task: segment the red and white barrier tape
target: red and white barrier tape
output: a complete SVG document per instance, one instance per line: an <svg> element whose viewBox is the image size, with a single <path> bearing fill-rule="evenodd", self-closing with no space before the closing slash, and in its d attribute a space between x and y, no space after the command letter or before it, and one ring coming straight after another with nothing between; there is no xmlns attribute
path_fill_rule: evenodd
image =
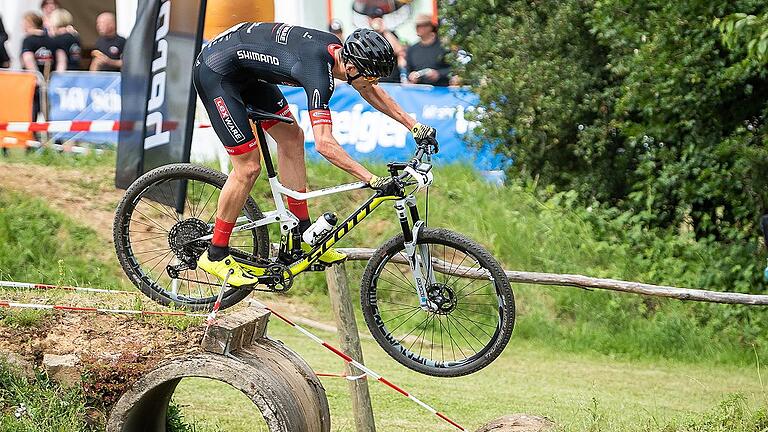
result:
<svg viewBox="0 0 768 432"><path fill-rule="evenodd" d="M396 385L362 364L356 361L343 352L324 341L312 333L283 316L268 306L263 306L280 319L317 343L329 350L372 378L391 388L440 418L447 422L458 429L465 432L469 431L432 407Z"/></svg>
<svg viewBox="0 0 768 432"><path fill-rule="evenodd" d="M137 122L125 122L109 120L96 120L92 121L78 120L72 121L29 122L0 122L0 131L15 132L19 133L30 132L53 132L57 133L68 132L113 132L123 130L133 130ZM163 122L163 130L169 130L177 128L177 122ZM207 128L212 127L208 124L195 123L195 128Z"/></svg>
<svg viewBox="0 0 768 432"><path fill-rule="evenodd" d="M208 315L182 312L149 311L118 309L111 309L87 307L82 307L62 305L52 305L40 304L22 303L7 301L0 301L0 308L15 308L26 309L49 310L54 310L74 312L88 312L95 313L118 314L149 316L164 316L205 317Z"/></svg>
<svg viewBox="0 0 768 432"><path fill-rule="evenodd" d="M104 289L88 288L72 286L26 283L22 282L0 281L0 287L35 290L56 290L71 291L84 292L108 294L122 294L135 295L141 292L135 291L110 290Z"/></svg>

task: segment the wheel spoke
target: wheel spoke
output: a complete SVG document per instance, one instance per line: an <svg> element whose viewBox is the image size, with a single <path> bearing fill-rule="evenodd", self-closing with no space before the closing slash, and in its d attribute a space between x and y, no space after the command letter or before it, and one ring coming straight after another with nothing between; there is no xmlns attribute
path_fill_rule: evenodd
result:
<svg viewBox="0 0 768 432"><path fill-rule="evenodd" d="M373 310L379 317L372 320L367 317L368 322L376 322L380 329L371 329L379 334L390 335L402 346L402 354L398 349L393 355L400 358L406 365L420 371L436 368L444 370L481 362L481 367L488 363L488 352L502 334L504 324L499 305L491 297L502 297L504 288L499 286L496 280L503 281L503 275L498 275L479 258L475 249L465 247L452 240L443 241L421 238L419 242L420 247L427 247L430 262L425 264L439 274L426 286L428 311L423 309L419 302L415 283L411 274L410 267L394 260L402 256L404 246L389 251L378 265L369 264L376 273L370 278L373 282L369 290L375 290L376 306ZM478 279L476 274L488 274L496 277ZM493 358L498 355L499 347L494 347ZM379 337L378 342L384 344L388 343ZM444 366L450 362L454 366Z"/></svg>
<svg viewBox="0 0 768 432"><path fill-rule="evenodd" d="M197 170L185 172L183 168L156 175L153 180L147 179L144 188L131 198L131 202L123 202L123 221L117 226L123 226L122 241L124 253L130 253L127 261L133 264L125 270L140 279L148 282L142 290L150 289L168 298L179 306L213 304L218 293L215 287L221 286L205 272L197 268L191 269L186 268L185 260L193 259L202 250L189 240L209 234L210 222L216 215L215 207L220 191L218 181L206 176L200 178ZM240 250L245 255L254 257L257 253L257 233L267 233L264 227L240 232L233 235L231 245L234 250ZM173 206L163 203L174 203L172 195L186 182L187 189L184 204L186 209L183 214L178 214ZM171 264L181 269L177 279L171 278L164 267ZM240 214L249 215L244 207Z"/></svg>

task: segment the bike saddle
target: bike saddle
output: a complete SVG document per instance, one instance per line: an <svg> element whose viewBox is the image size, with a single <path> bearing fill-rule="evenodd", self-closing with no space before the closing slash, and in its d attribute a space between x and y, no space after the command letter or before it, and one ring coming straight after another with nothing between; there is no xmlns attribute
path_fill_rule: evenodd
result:
<svg viewBox="0 0 768 432"><path fill-rule="evenodd" d="M283 122L289 124L295 123L294 122L293 118L280 116L269 112L247 106L246 107L247 114L249 119L256 122L267 120L273 120Z"/></svg>

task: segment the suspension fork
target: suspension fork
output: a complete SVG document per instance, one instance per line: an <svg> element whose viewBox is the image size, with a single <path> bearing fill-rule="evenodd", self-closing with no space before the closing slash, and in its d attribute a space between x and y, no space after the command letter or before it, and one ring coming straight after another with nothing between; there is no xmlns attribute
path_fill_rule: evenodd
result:
<svg viewBox="0 0 768 432"><path fill-rule="evenodd" d="M420 234L425 225L424 221L420 220L415 198L412 194L402 199L397 200L394 206L403 232L406 257L411 268L413 274L420 306L425 311L430 310L428 295L428 289L430 285L435 283L435 277L432 266L428 245L418 245L418 239ZM408 218L409 213L413 222L412 228L409 223ZM408 209L408 214L406 211L406 206Z"/></svg>

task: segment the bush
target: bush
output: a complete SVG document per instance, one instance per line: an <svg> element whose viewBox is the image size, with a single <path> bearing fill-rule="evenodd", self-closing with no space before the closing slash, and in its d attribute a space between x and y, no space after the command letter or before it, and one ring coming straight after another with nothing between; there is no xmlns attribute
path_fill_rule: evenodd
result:
<svg viewBox="0 0 768 432"><path fill-rule="evenodd" d="M479 134L483 140L497 143L497 150L515 161L510 174L554 185L560 190L575 190L583 206L611 207L631 216L632 230L643 234L645 229L662 230L663 236L691 234L698 240L723 246L723 262L708 286L735 287L740 291L761 292L766 288L756 280L757 267L765 262L758 252L758 218L768 210L768 137L763 121L768 111L768 73L764 67L746 67L743 63L748 49L732 42L726 50L713 20L737 12L766 11L761 0L669 2L665 1L629 2L622 0L562 0L524 1L454 0L446 10L448 32L455 43L470 51L474 58L461 71L473 85L482 105Z"/></svg>

